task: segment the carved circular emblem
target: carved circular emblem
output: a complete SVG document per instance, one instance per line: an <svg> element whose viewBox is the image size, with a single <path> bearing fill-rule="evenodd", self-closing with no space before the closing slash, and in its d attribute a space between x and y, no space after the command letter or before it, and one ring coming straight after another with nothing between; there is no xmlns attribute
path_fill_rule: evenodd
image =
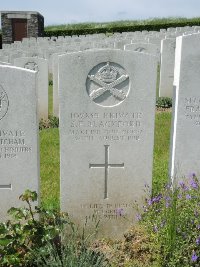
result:
<svg viewBox="0 0 200 267"><path fill-rule="evenodd" d="M138 47L133 51L142 52L146 51L147 50L143 47Z"/></svg>
<svg viewBox="0 0 200 267"><path fill-rule="evenodd" d="M8 110L9 102L8 97L5 91L1 85L0 86L0 120L5 116Z"/></svg>
<svg viewBox="0 0 200 267"><path fill-rule="evenodd" d="M110 107L118 105L124 101L127 97L129 92L129 77L123 67L116 63L110 62L105 62L99 64L92 69L89 73L86 82L86 86L87 92L91 100L97 104L104 107Z"/></svg>
<svg viewBox="0 0 200 267"><path fill-rule="evenodd" d="M32 62L27 62L24 66L24 68L36 71L40 70L38 69L38 65L34 62L30 61Z"/></svg>

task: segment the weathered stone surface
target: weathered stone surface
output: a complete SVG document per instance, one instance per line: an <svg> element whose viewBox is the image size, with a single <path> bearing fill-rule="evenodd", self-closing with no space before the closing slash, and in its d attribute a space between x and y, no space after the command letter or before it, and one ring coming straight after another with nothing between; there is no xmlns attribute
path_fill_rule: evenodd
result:
<svg viewBox="0 0 200 267"><path fill-rule="evenodd" d="M61 209L68 212L76 222L82 225L87 217L94 215L100 220L100 236L121 237L123 233L133 222L135 211L133 205L137 199L139 203L144 193L144 186L148 183L151 189L152 175L155 99L156 87L156 57L131 51L113 50L90 50L82 52L69 54L59 57L59 82L60 104L60 138L61 160Z"/></svg>
<svg viewBox="0 0 200 267"><path fill-rule="evenodd" d="M170 38L172 39L165 39L161 41L161 60L160 75L159 94L160 97L172 97L173 91L174 70L175 55L176 39L174 38Z"/></svg>
<svg viewBox="0 0 200 267"><path fill-rule="evenodd" d="M170 174L173 181L180 181L183 177L187 177L192 173L196 173L198 178L200 175L200 145L199 147L200 139L200 93L199 89L200 79L200 64L199 60L200 54L200 48L199 44L200 40L200 34L194 34L177 38L176 47L175 67L174 78L174 90L175 98L173 112L173 124L171 138Z"/></svg>
<svg viewBox="0 0 200 267"><path fill-rule="evenodd" d="M157 57L158 62L160 62L160 50L158 46L154 44L141 42L137 42L139 43L134 43L126 45L124 47L125 50L130 50L132 51L144 53L151 54Z"/></svg>
<svg viewBox="0 0 200 267"><path fill-rule="evenodd" d="M27 189L39 192L39 162L38 139L38 124L36 110L36 74L31 71L9 66L0 66L0 171L0 220L8 219L7 210L12 207L16 207L21 205L21 202L18 197Z"/></svg>
<svg viewBox="0 0 200 267"><path fill-rule="evenodd" d="M52 67L53 71L53 114L55 117L59 117L59 94L58 90L59 92L58 83L58 71L59 73L58 65L58 61L59 55L65 54L63 53L55 53L55 55L54 53L52 57L53 69Z"/></svg>
<svg viewBox="0 0 200 267"><path fill-rule="evenodd" d="M47 60L41 58L33 57L34 58L28 57L21 57L23 58L18 58L14 60L14 65L19 67L28 69L33 70L37 72L37 87L38 107L38 113L39 119L48 119L48 64Z"/></svg>

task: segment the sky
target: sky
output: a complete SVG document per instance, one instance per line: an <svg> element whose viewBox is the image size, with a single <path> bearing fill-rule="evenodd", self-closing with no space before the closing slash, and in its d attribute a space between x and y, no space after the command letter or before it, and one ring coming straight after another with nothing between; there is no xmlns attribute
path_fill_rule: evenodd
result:
<svg viewBox="0 0 200 267"><path fill-rule="evenodd" d="M125 20L146 19L158 17L185 17L189 18L194 17L200 17L200 0L0 0L0 9L3 11L38 11L45 17L45 26L60 24L87 22L103 22L121 20Z"/></svg>

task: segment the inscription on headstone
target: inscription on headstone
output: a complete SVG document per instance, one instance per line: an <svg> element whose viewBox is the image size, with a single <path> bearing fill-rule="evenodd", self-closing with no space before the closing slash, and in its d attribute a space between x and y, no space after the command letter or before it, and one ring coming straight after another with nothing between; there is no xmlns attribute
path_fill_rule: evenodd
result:
<svg viewBox="0 0 200 267"><path fill-rule="evenodd" d="M68 212L78 224L82 224L86 217L96 216L100 221L100 234L112 237L120 237L133 221L135 212L133 206L136 200L141 201L146 183L151 185L154 126L155 99L156 87L156 57L146 54L120 50L90 50L82 52L59 56L59 82L60 104L60 136L61 158L61 209Z"/></svg>
<svg viewBox="0 0 200 267"><path fill-rule="evenodd" d="M200 140L200 71L200 49L199 45L200 39L200 35L199 33L176 38L176 47L175 66L174 77L174 92L175 98L173 108L173 118L171 140L170 170L170 175L173 182L178 182L186 177L188 178L194 172L198 178L200 175L200 148L199 144Z"/></svg>
<svg viewBox="0 0 200 267"><path fill-rule="evenodd" d="M3 221L8 218L7 210L13 207L17 207L21 205L21 201L19 201L19 196L27 189L39 192L39 174L38 129L38 125L36 109L36 73L32 71L9 66L0 66L0 204L0 220Z"/></svg>
<svg viewBox="0 0 200 267"><path fill-rule="evenodd" d="M8 110L9 102L8 97L2 85L0 85L0 120L5 116Z"/></svg>
<svg viewBox="0 0 200 267"><path fill-rule="evenodd" d="M107 199L108 197L108 181L109 169L112 168L124 168L124 163L118 164L113 164L109 163L109 145L104 145L105 149L105 163L101 164L91 164L90 162L89 167L90 168L104 168L105 174L105 178L104 178L105 180L104 185L105 183L104 192L104 199Z"/></svg>

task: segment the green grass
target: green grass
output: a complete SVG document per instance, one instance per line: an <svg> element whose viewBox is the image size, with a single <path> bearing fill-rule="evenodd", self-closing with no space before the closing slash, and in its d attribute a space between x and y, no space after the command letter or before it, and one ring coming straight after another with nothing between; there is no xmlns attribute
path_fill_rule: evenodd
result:
<svg viewBox="0 0 200 267"><path fill-rule="evenodd" d="M155 127L155 132L154 151L153 172L153 193L155 194L159 192L163 187L163 186L168 180L168 175L169 153L170 139L171 117L171 113L167 112L161 112L163 113L158 113L156 114Z"/></svg>
<svg viewBox="0 0 200 267"><path fill-rule="evenodd" d="M53 128L55 129L47 129L40 131L40 164L41 170L40 168L41 182L41 198L42 204L46 207L60 208L59 207L59 196L60 192L59 185L59 178L60 174L59 170L60 166L59 161L60 161L59 156L59 129Z"/></svg>
<svg viewBox="0 0 200 267"><path fill-rule="evenodd" d="M53 85L49 85L49 93L48 98L49 96L49 102L48 111L49 115L53 115Z"/></svg>

